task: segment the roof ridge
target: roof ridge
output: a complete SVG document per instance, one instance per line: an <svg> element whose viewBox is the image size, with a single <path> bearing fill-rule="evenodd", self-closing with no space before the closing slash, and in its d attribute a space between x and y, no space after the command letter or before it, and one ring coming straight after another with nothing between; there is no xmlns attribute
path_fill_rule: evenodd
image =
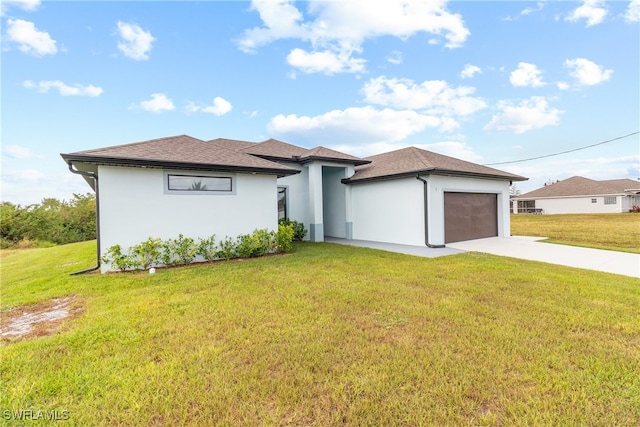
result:
<svg viewBox="0 0 640 427"><path fill-rule="evenodd" d="M80 151L79 153L94 153L99 152L110 149L117 148L121 148L139 145L157 142L158 141L174 139L181 138L185 137L199 142L207 142L205 141L191 136L186 134L181 134L179 135L175 135L173 136L156 138L148 140L129 143L123 144L119 144L98 148Z"/></svg>

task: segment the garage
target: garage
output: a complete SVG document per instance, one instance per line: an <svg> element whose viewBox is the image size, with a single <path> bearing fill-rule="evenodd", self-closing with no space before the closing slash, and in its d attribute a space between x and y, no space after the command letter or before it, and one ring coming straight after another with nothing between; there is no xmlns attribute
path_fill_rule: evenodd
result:
<svg viewBox="0 0 640 427"><path fill-rule="evenodd" d="M491 237L498 236L497 194L479 193L449 192L444 192L444 199L445 227L445 243L449 243Z"/></svg>

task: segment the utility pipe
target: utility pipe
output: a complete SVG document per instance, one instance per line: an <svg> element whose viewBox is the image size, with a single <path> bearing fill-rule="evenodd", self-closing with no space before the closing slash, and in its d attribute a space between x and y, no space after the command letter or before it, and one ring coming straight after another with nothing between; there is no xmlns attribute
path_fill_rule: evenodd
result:
<svg viewBox="0 0 640 427"><path fill-rule="evenodd" d="M416 179L423 182L424 194L424 216L425 238L425 243L427 247L432 248L445 248L445 245L434 245L430 244L429 240L428 213L429 204L428 203L428 189L427 184L428 184L426 180L417 175Z"/></svg>
<svg viewBox="0 0 640 427"><path fill-rule="evenodd" d="M99 192L98 177L97 173L88 172L79 170L73 169L73 165L71 161L68 162L69 169L72 173L82 175L82 176L92 178L94 182L96 206L96 237L97 247L96 266L86 269L72 273L70 275L78 275L98 270L101 266L100 259L100 220L99 197Z"/></svg>

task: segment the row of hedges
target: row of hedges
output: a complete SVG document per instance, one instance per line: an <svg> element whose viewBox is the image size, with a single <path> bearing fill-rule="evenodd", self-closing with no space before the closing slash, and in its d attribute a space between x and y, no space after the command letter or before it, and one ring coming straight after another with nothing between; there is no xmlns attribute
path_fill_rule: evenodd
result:
<svg viewBox="0 0 640 427"><path fill-rule="evenodd" d="M94 193L86 194L74 194L70 201L47 198L40 203L26 206L16 205L9 202L0 202L0 248L42 247L96 239L96 205Z"/></svg>
<svg viewBox="0 0 640 427"><path fill-rule="evenodd" d="M245 258L256 257L274 253L285 253L291 251L295 233L295 224L284 224L280 223L277 232L266 229L257 229L251 234L240 235L235 239L228 237L220 241L216 241L215 235L205 238L194 239L180 234L178 238L165 240L151 237L145 241L131 247L125 253L120 245L115 245L107 249L106 253L100 260L105 264L110 265L113 269L123 271L141 269L147 269L151 267L185 265L199 261L228 260L234 258Z"/></svg>

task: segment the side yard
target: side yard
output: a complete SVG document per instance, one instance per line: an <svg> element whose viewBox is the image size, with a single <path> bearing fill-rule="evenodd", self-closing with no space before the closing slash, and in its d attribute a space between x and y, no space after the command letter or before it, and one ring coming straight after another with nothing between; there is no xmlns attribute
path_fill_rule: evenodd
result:
<svg viewBox="0 0 640 427"><path fill-rule="evenodd" d="M292 254L158 270L154 276L144 272L75 276L67 274L92 265L94 241L51 248L26 250L2 255L2 322L33 304L44 304L65 297L73 315L60 323L53 334L28 339L2 338L0 409L12 411L57 411L72 425L635 425L640 421L640 288L638 279L475 253L429 259L328 243L295 243ZM13 424L15 420L0 417L0 424Z"/></svg>
<svg viewBox="0 0 640 427"><path fill-rule="evenodd" d="M640 214L634 213L623 213L621 214L574 214L552 215L541 215L521 214L511 215L511 235L548 237L550 243L555 243L635 253L640 253Z"/></svg>

